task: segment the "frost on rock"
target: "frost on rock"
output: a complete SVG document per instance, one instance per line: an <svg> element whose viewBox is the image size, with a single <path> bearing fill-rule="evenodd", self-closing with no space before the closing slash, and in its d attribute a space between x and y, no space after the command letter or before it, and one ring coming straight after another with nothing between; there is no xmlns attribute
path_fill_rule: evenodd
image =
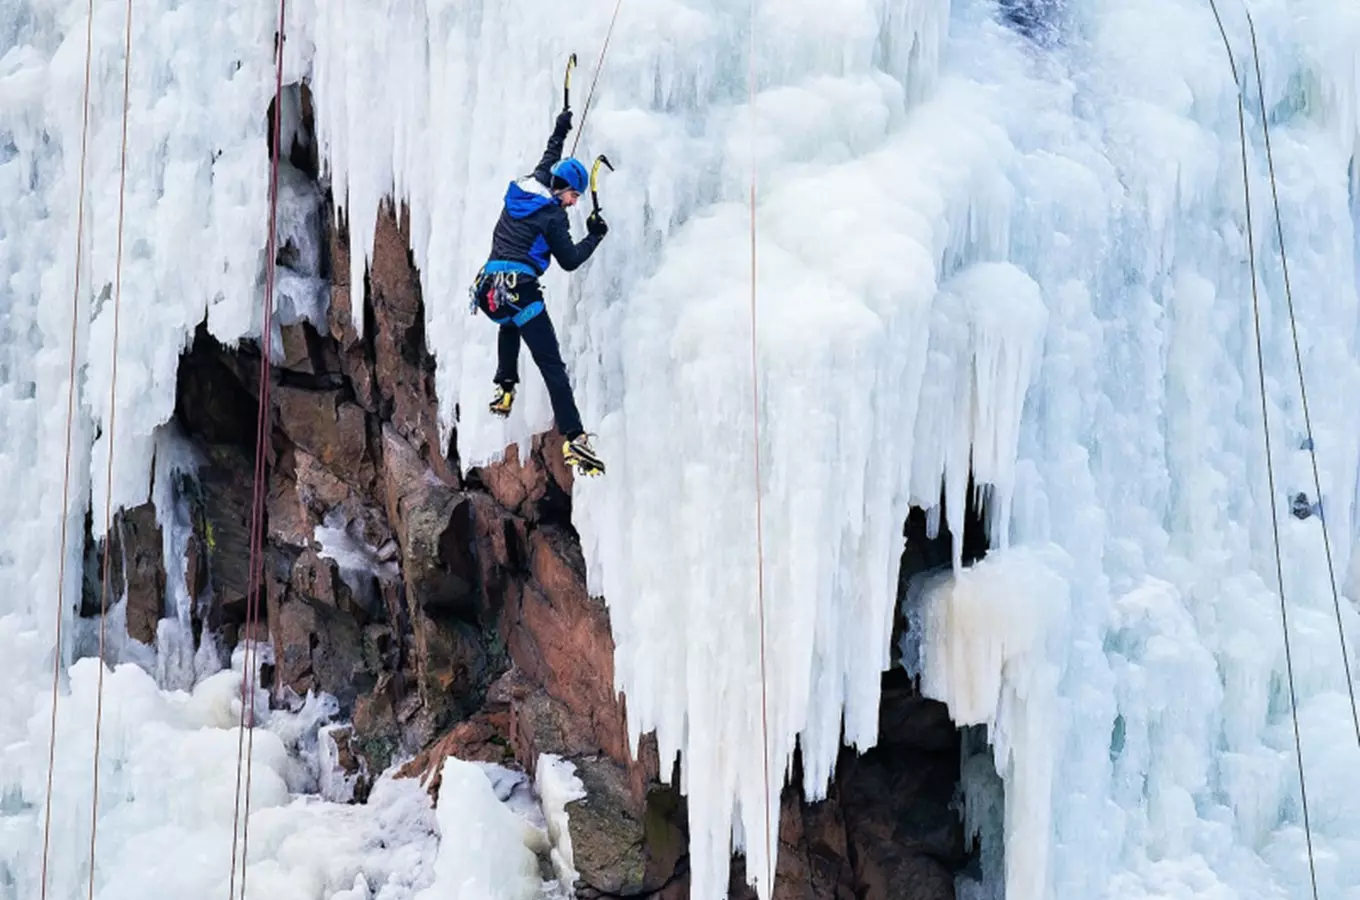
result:
<svg viewBox="0 0 1360 900"><path fill-rule="evenodd" d="M342 740L352 736L353 730L350 726L329 725L322 728L318 734L319 778L318 791L324 799L337 803L349 803L355 799L356 785L369 774L364 770L350 771L341 759L342 749Z"/></svg>
<svg viewBox="0 0 1360 900"><path fill-rule="evenodd" d="M321 558L334 560L347 586L358 596L366 596L371 593L374 583L379 580L390 581L399 578L399 565L393 558L396 551L391 542L381 548L373 547L355 533L361 529L361 523L347 520L342 510L335 510L328 514L324 523L315 527L313 537L318 546L318 554Z"/></svg>

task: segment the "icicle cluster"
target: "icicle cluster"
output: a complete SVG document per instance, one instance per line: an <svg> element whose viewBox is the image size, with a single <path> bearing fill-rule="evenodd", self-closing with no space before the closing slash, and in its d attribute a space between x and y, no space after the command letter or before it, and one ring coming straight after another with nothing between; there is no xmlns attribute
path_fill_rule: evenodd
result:
<svg viewBox="0 0 1360 900"><path fill-rule="evenodd" d="M1027 4L1047 16L1039 44L1011 28L1019 0L784 2L758 5L755 105L747 105L747 8L718 0L626 0L577 155L607 153L618 168L602 189L611 235L585 271L546 278L549 307L610 475L577 488L576 507L593 589L608 598L631 727L683 757L696 900L722 897L734 835L764 898L773 849L763 809L801 745L806 796L824 792L842 739L862 749L875 741L879 674L888 661L901 524L909 506L935 507L942 483L955 518L970 472L989 489L991 560L921 591L921 671L962 720L989 724L1008 796L1002 823L978 766L967 765L970 825L1001 828L1009 896L1279 896L1307 884L1268 522L1263 458L1234 87L1216 24L1201 0ZM324 166L352 234L352 284L361 284L380 198L408 201L446 432L456 427L463 464L487 462L552 422L534 373L508 423L484 413L495 349L490 325L466 314L466 285L484 258L504 185L537 159L557 108L566 55L581 54L574 92L578 126L612 3L290 2L285 80L310 82ZM81 132L85 4L0 0L0 468L8 518L0 548L0 740L0 798L0 868L30 897L60 532ZM198 321L227 344L257 333L267 182L265 114L272 91L273 8L257 4L148 0L135 15L114 506L143 503L173 403L176 358ZM1360 386L1356 221L1360 218L1360 8L1318 0L1258 2L1263 85L1257 86L1240 6L1221 4L1245 84L1269 402L1280 493L1311 486L1255 98L1266 96L1328 518L1342 575L1352 573L1360 439L1347 403ZM72 468L68 534L80 536L88 502L105 497L123 26L121 4L96 3ZM1303 741L1322 887L1336 894L1360 881L1359 791L1317 518L1285 521L1282 551L1293 620ZM131 748L165 733L155 690L129 682L108 700ZM757 174L756 366L761 401L752 418L748 188ZM170 630L161 652L165 685L201 676ZM428 858L419 855L377 864L398 897ZM767 708L762 709L757 573L764 572ZM764 556L756 555L755 423L759 423ZM291 285L288 315L316 315L314 283ZM197 768L173 776L180 792L227 790ZM161 824L109 802L130 840ZM66 597L78 597L79 539L68 540ZM137 876L105 871L110 892L137 892ZM296 218L316 211L307 191L290 193ZM334 889L366 897L352 870ZM62 851L79 856L80 834L69 829Z"/></svg>

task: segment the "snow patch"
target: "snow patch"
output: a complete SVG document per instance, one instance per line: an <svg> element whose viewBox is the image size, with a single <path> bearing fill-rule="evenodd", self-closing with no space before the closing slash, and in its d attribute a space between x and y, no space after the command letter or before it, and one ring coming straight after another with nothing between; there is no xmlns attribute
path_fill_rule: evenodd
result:
<svg viewBox="0 0 1360 900"><path fill-rule="evenodd" d="M449 756L442 765L437 814L441 836L438 856L434 865L435 880L431 886L415 895L415 900L539 900L542 884L538 874L538 862L533 848L537 833L528 822L501 802L485 772L475 764Z"/></svg>

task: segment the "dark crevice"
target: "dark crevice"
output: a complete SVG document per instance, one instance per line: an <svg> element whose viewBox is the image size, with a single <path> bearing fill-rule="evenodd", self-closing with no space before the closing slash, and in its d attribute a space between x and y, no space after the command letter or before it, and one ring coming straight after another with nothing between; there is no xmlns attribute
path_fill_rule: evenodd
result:
<svg viewBox="0 0 1360 900"><path fill-rule="evenodd" d="M556 526L565 529L573 540L579 542L579 536L572 522L572 508L571 495L560 486L555 479L549 478L547 482L545 496L538 501L539 526Z"/></svg>
<svg viewBox="0 0 1360 900"><path fill-rule="evenodd" d="M899 661L901 638L908 625L904 608L910 581L921 574L950 566L953 558L953 535L949 527L949 512L945 492L942 485L939 503L937 534L930 536L930 518L925 510L914 506L910 508L903 529L905 542L900 562L896 608L892 647L894 669ZM990 486L978 489L970 472L967 488L961 551L962 565L968 567L984 557L990 548L986 524L988 517L987 499L991 496Z"/></svg>
<svg viewBox="0 0 1360 900"><path fill-rule="evenodd" d="M292 130L291 139L286 135L287 128L279 133L282 153L289 163L314 180L319 177L320 168L317 142L315 138L315 120L313 100L309 85L304 82L283 85L282 89L285 109L285 127L289 122L289 111L295 115L297 127ZM274 153L273 149L276 106L275 100L272 96L266 110L265 133L269 159L273 159Z"/></svg>
<svg viewBox="0 0 1360 900"><path fill-rule="evenodd" d="M312 373L281 369L277 373L277 379L275 383L281 386L322 393L339 392L342 399L349 402L356 402L352 385L342 374L332 372ZM302 327L310 328L310 323L303 322Z"/></svg>
<svg viewBox="0 0 1360 900"><path fill-rule="evenodd" d="M237 350L227 348L210 335L201 322L188 351L181 356L177 373L175 419L184 438L193 445L203 459L194 479L185 479L182 487L203 558L196 563L213 598L197 628L221 633L228 650L236 644L247 618L246 600L249 590L249 536L258 410L259 348L253 342L244 342ZM261 623L268 621L267 605L261 597L259 608Z"/></svg>
<svg viewBox="0 0 1360 900"><path fill-rule="evenodd" d="M999 9L1002 19L1018 32L1041 46L1052 46L1060 41L1067 0L1000 0Z"/></svg>
<svg viewBox="0 0 1360 900"><path fill-rule="evenodd" d="M187 436L200 445L232 447L249 455L253 462L258 408L258 376L259 356L258 347L249 341L236 351L229 350L208 333L206 323L200 323L187 353L181 356L177 374L175 418Z"/></svg>
<svg viewBox="0 0 1360 900"><path fill-rule="evenodd" d="M904 636L909 627L906 607L911 580L928 573L946 571L953 565L955 536L949 527L949 509L942 484L939 502L936 533L931 535L931 518L923 508L911 507L903 527L904 545L900 563L896 612L891 647L893 663L881 679L880 737L878 746L850 765L868 766L877 778L889 778L887 789L906 798L898 820L900 835L906 840L898 848L901 853L917 853L932 862L922 862L923 870L953 896L953 877L977 865L978 847L965 839L960 811L956 801L961 789L962 734L951 719L946 705L921 695L918 678L908 672L901 657ZM962 566L968 567L985 557L990 548L988 533L990 486L978 487L970 474L966 490L960 553ZM857 871L867 864L852 840L851 850ZM932 774L923 778L902 774L903 766Z"/></svg>

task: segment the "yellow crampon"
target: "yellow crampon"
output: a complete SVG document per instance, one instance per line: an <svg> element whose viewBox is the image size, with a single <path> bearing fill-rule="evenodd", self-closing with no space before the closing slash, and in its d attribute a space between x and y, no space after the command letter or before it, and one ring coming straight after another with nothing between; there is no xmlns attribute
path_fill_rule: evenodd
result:
<svg viewBox="0 0 1360 900"><path fill-rule="evenodd" d="M587 436L583 434L572 440L566 440L563 444L563 453L566 463L574 468L578 474L594 477L605 473L605 466L603 461L591 447Z"/></svg>
<svg viewBox="0 0 1360 900"><path fill-rule="evenodd" d="M503 418L509 416L514 400L514 387L507 389L501 386L497 386L496 392L488 407L492 414Z"/></svg>

